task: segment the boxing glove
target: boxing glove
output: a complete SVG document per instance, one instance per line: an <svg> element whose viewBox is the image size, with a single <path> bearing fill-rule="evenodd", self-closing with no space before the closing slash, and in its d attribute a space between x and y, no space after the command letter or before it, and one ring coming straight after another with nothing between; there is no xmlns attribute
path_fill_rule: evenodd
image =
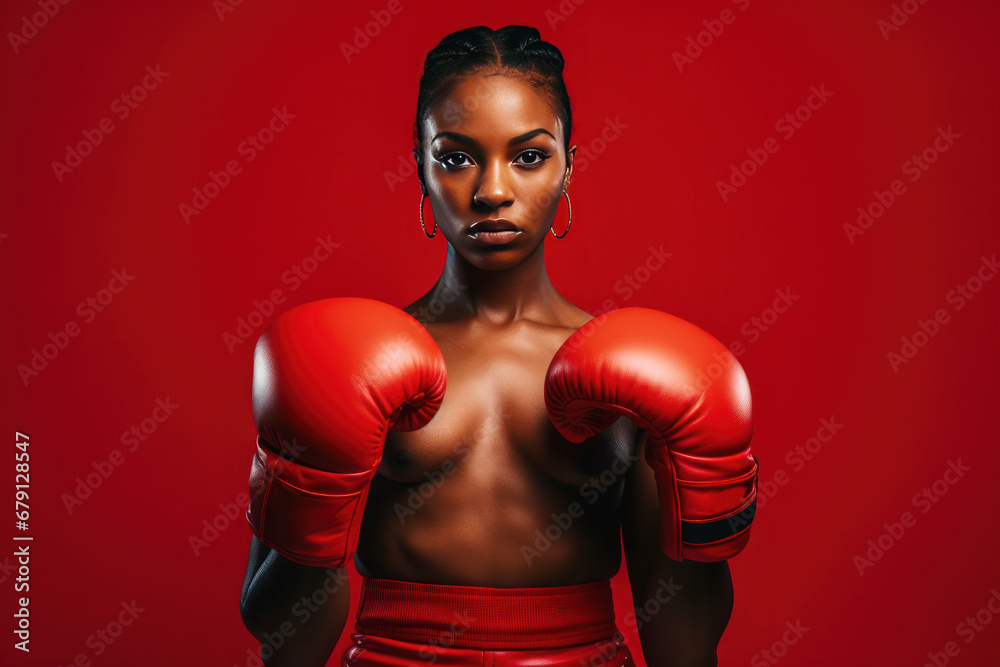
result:
<svg viewBox="0 0 1000 667"><path fill-rule="evenodd" d="M259 337L254 355L252 401L258 438L249 481L251 496L246 518L258 539L287 558L301 564L333 568L342 567L353 557L370 481L380 461L387 432L415 430L429 422L441 405L446 385L445 362L434 340L419 322L401 310L376 300L357 298L333 298L300 305L278 316Z"/></svg>
<svg viewBox="0 0 1000 667"><path fill-rule="evenodd" d="M645 460L654 470L661 513L660 547L673 560L719 561L736 555L746 546L755 509L758 464L748 449L753 429L750 390L744 371L730 351L710 335L680 318L655 310L633 307L606 312L585 324L565 341L550 363L545 380L545 405L552 423L567 440L578 443L604 430L623 414L647 431Z"/></svg>

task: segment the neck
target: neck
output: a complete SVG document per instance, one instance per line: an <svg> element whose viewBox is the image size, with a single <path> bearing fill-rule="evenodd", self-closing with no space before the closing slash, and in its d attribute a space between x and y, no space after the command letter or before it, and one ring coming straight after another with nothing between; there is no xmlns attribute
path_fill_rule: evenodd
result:
<svg viewBox="0 0 1000 667"><path fill-rule="evenodd" d="M447 305L445 317L469 317L495 324L508 324L522 319L547 320L561 297L555 289L548 276L544 261L544 241L516 267L500 270L485 270L477 268L462 257L448 243L446 265L437 282L427 296Z"/></svg>

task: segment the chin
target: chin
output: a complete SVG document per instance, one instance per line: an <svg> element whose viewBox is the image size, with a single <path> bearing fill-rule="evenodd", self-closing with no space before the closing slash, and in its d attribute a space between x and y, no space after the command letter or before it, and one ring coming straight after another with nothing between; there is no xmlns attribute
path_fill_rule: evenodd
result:
<svg viewBox="0 0 1000 667"><path fill-rule="evenodd" d="M463 257L471 264L480 270L499 271L513 268L522 263L529 254L519 251L512 251L509 249L506 251L499 251L495 250L484 253L476 253L472 255L463 254Z"/></svg>
<svg viewBox="0 0 1000 667"><path fill-rule="evenodd" d="M456 252L467 262L479 269L496 271L515 267L520 264L537 250L538 245L530 246L522 242L522 243L491 247L475 246L464 245L456 248Z"/></svg>

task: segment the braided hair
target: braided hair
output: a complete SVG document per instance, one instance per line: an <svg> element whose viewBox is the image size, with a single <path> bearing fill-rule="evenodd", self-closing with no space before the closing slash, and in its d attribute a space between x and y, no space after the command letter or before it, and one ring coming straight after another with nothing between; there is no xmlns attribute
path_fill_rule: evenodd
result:
<svg viewBox="0 0 1000 667"><path fill-rule="evenodd" d="M563 78L564 59L558 48L542 40L536 28L517 25L509 25L496 30L483 26L471 27L449 34L427 55L422 76L420 80L414 136L415 148L422 144L421 125L435 102L447 94L460 79L467 75L484 70L489 70L501 74L517 76L530 82L548 102L562 123L565 148L568 154L572 122L570 102Z"/></svg>

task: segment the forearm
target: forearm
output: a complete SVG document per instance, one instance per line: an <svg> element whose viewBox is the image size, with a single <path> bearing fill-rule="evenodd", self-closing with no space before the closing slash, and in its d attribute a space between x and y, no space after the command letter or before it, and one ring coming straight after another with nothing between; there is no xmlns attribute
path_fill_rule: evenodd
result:
<svg viewBox="0 0 1000 667"><path fill-rule="evenodd" d="M689 560L675 561L665 555L660 547L659 535L662 521L657 500L657 487L650 466L633 466L627 485L626 505L631 509L624 517L622 535L628 573L635 607L634 622L649 667L714 667L717 663L717 646L730 618L734 602L732 581L728 561L706 563ZM646 442L641 438L637 453L643 458Z"/></svg>
<svg viewBox="0 0 1000 667"><path fill-rule="evenodd" d="M241 613L245 626L261 643L261 655L267 667L321 667L326 664L345 626L349 610L350 595L347 568L330 569L300 565L267 548L254 537L241 599Z"/></svg>
<svg viewBox="0 0 1000 667"><path fill-rule="evenodd" d="M632 585L635 620L642 648L649 667L713 667L717 665L717 647L729 620L733 606L733 590L728 561L706 563L691 561L675 562L660 553L651 559L640 575L629 568Z"/></svg>

